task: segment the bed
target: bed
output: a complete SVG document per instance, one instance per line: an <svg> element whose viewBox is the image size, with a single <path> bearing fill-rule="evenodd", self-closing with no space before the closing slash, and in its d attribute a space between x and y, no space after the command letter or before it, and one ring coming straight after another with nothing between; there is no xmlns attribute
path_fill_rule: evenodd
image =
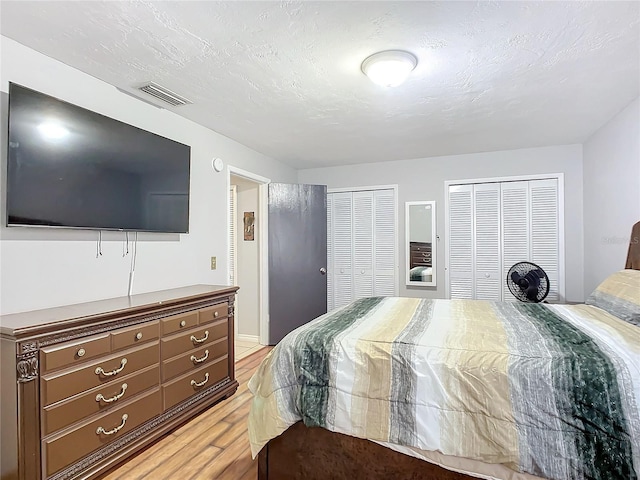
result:
<svg viewBox="0 0 640 480"><path fill-rule="evenodd" d="M258 478L273 480L302 479L434 479L445 480L481 478L509 480L553 479L637 479L640 472L640 270L622 270L607 278L582 305L558 305L452 300L430 300L392 297L362 299L326 314L289 334L269 353L248 385L254 396L248 423L252 454L259 456Z"/></svg>

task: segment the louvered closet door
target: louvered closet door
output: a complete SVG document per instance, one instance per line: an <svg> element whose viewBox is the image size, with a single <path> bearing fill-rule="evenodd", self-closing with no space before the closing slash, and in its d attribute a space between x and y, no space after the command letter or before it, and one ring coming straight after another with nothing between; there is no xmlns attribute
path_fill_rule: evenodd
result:
<svg viewBox="0 0 640 480"><path fill-rule="evenodd" d="M329 194L327 196L327 276L327 311L330 311L334 309L335 287L334 283L333 250L332 246L333 244L333 196Z"/></svg>
<svg viewBox="0 0 640 480"><path fill-rule="evenodd" d="M473 185L468 185L449 186L449 200L448 204L449 224L448 240L449 252L449 291L451 299L469 299L474 298L473 265Z"/></svg>
<svg viewBox="0 0 640 480"><path fill-rule="evenodd" d="M373 293L376 296L391 296L395 295L396 275L395 261L396 257L396 241L395 237L396 219L396 206L394 190L378 190L373 192L374 200L374 286Z"/></svg>
<svg viewBox="0 0 640 480"><path fill-rule="evenodd" d="M474 185L474 209L475 271L475 299L500 301L502 297L501 280L501 250L500 183L488 183Z"/></svg>
<svg viewBox="0 0 640 480"><path fill-rule="evenodd" d="M518 301L510 292L506 281L507 273L512 266L519 262L529 260L530 256L530 236L529 232L530 218L529 195L529 181L520 182L505 182L501 184L502 204L502 277L501 282L504 301Z"/></svg>
<svg viewBox="0 0 640 480"><path fill-rule="evenodd" d="M353 276L354 292L355 298L359 298L373 296L373 273L374 239L373 230L374 220L374 212L373 191L364 191L362 192L353 192Z"/></svg>
<svg viewBox="0 0 640 480"><path fill-rule="evenodd" d="M352 258L352 246L353 242L352 227L353 216L352 211L352 195L350 191L345 193L334 193L330 195L332 198L332 223L331 230L332 242L329 249L332 249L333 267L332 271L333 277L333 287L334 291L333 302L334 309L346 305L352 301L354 297L352 274L353 263Z"/></svg>
<svg viewBox="0 0 640 480"><path fill-rule="evenodd" d="M559 234L558 191L557 179L530 181L531 227L531 261L543 268L549 277L550 283L550 290L546 300L554 302L559 300L558 284L559 280Z"/></svg>
<svg viewBox="0 0 640 480"><path fill-rule="evenodd" d="M449 186L449 285L451 298L469 298L514 301L515 297L509 291L506 282L506 275L511 266L522 261L530 261L542 267L550 278L550 292L546 300L553 302L560 299L559 285L560 275L560 235L559 214L560 210L557 178L540 180L505 182L499 183Z"/></svg>

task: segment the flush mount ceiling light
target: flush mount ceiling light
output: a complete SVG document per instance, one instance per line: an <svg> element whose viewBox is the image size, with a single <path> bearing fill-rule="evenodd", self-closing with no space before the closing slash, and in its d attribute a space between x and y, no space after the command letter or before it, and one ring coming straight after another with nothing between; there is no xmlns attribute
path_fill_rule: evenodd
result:
<svg viewBox="0 0 640 480"><path fill-rule="evenodd" d="M402 84L417 65L417 58L412 54L408 52L399 50L389 50L376 53L366 58L362 64L362 71L366 75L376 84L387 87L394 87Z"/></svg>

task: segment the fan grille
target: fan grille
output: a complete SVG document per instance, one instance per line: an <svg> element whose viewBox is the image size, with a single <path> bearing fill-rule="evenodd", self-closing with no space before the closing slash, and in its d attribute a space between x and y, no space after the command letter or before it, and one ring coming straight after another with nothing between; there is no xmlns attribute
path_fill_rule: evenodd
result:
<svg viewBox="0 0 640 480"><path fill-rule="evenodd" d="M548 295L550 286L548 277L544 270L534 263L528 262L519 262L511 267L507 275L506 281L510 291L519 300L525 302L541 302Z"/></svg>

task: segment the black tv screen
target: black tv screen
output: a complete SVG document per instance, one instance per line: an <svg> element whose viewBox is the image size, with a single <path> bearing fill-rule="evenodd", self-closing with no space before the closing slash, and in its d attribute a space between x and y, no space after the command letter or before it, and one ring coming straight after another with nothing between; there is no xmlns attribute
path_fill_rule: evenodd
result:
<svg viewBox="0 0 640 480"><path fill-rule="evenodd" d="M7 225L46 226L115 230L188 233L189 201L190 147L177 142L10 82L9 95L9 115L7 195Z"/></svg>

